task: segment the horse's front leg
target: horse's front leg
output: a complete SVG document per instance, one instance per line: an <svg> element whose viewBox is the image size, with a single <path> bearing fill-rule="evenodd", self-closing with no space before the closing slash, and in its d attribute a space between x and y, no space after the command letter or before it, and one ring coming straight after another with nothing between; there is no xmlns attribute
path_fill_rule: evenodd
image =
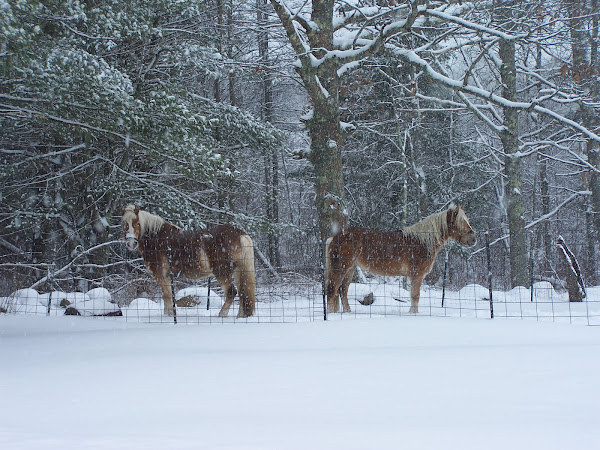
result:
<svg viewBox="0 0 600 450"><path fill-rule="evenodd" d="M154 275L162 291L164 307L164 314L168 316L173 316L174 314L171 281L169 274L162 274Z"/></svg>
<svg viewBox="0 0 600 450"><path fill-rule="evenodd" d="M411 279L411 305L408 313L418 314L418 305L420 297L420 290L423 278L423 276L415 275Z"/></svg>

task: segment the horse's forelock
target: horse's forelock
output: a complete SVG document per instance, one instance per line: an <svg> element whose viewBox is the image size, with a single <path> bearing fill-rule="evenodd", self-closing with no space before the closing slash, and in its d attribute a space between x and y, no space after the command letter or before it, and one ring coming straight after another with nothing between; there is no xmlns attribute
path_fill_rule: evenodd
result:
<svg viewBox="0 0 600 450"><path fill-rule="evenodd" d="M136 218L135 207L134 205L127 205L127 206L123 208L122 221L123 225L124 224L135 219Z"/></svg>
<svg viewBox="0 0 600 450"><path fill-rule="evenodd" d="M131 217L131 215L135 216L136 214L136 210L139 211L139 207L133 204L129 204L121 208L122 215L123 217L123 221L125 220L124 218L127 217L127 218Z"/></svg>
<svg viewBox="0 0 600 450"><path fill-rule="evenodd" d="M457 212L456 216L455 223L458 229L462 232L471 230L472 232L472 228L470 225L469 221L463 208L459 206Z"/></svg>

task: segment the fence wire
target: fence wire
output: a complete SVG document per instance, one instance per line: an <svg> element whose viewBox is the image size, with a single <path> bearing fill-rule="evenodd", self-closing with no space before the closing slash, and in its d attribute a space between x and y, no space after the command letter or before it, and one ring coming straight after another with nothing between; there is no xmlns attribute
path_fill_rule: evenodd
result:
<svg viewBox="0 0 600 450"><path fill-rule="evenodd" d="M410 279L406 277L374 276L365 271L358 271L348 289L350 312L327 313L324 309L324 272L319 261L301 261L286 269L267 267L256 259L256 300L254 313L251 317L237 318L239 301L237 297L227 317L218 316L226 295L214 277L196 281L175 277L173 287L176 303L176 323L183 324L259 323L351 320L359 318L420 317L490 318L492 305L494 319L517 319L593 325L600 325L600 286L587 286L582 301L570 301L563 270L558 267L560 263L530 258L530 285L511 288L506 285L506 276L498 276L508 269L507 256L495 248L490 255L493 306L491 302L486 251L468 255L452 246L448 246L439 253L434 268L421 287L418 314L410 314ZM96 317L105 320L175 324L174 317L165 314L161 290L140 259L123 250L116 252L122 260L115 267L114 273L94 281L93 288L84 291L72 275L53 274L53 265L46 266L47 280L34 289L18 285L18 271L1 270L0 314L30 314L54 316L66 315ZM482 234L478 242L485 241Z"/></svg>

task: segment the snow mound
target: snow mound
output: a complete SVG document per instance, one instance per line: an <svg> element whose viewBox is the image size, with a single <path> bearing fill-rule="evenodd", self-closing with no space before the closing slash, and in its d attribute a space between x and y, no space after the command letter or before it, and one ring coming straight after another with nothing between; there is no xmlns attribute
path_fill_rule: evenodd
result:
<svg viewBox="0 0 600 450"><path fill-rule="evenodd" d="M95 288L88 291L87 294L90 300L102 300L110 302L112 302L112 297L110 293L106 288L100 287L99 288Z"/></svg>
<svg viewBox="0 0 600 450"><path fill-rule="evenodd" d="M105 298L97 298L95 299L90 299L86 301L80 302L75 307L83 316L87 316L104 315L112 313L115 313L121 309L115 304L110 302Z"/></svg>
<svg viewBox="0 0 600 450"><path fill-rule="evenodd" d="M35 289L21 289L12 293L9 297L9 302L13 304L28 305L34 305L38 304L40 295Z"/></svg>
<svg viewBox="0 0 600 450"><path fill-rule="evenodd" d="M51 307L56 309L60 308L64 308L68 306L73 307L79 309L78 305L91 299L84 293L78 292L73 292L67 293L60 291L53 291L52 293L39 294L39 303L44 306L47 307L51 295ZM61 306L61 303L63 303L65 306Z"/></svg>
<svg viewBox="0 0 600 450"><path fill-rule="evenodd" d="M546 281L534 283L533 287L534 293L534 297L535 301L543 302L548 301L556 300L560 300L561 296L557 293L555 291L553 287L550 283Z"/></svg>
<svg viewBox="0 0 600 450"><path fill-rule="evenodd" d="M128 306L123 308L125 310L138 310L142 311L149 310L161 311L163 309L162 306L163 305L144 297L140 297L133 300Z"/></svg>
<svg viewBox="0 0 600 450"><path fill-rule="evenodd" d="M475 299L479 300L484 298L489 299L489 289L477 284L468 284L459 290L459 297L466 299Z"/></svg>
<svg viewBox="0 0 600 450"><path fill-rule="evenodd" d="M206 305L208 297L208 291L207 287L191 286L177 291L175 295L175 299L178 300L188 296L192 297L196 300L202 305ZM220 298L219 294L212 290L210 292L210 299L211 305L215 305Z"/></svg>
<svg viewBox="0 0 600 450"><path fill-rule="evenodd" d="M506 293L506 298L510 298L514 301L521 301L529 299L531 295L530 289L527 288L523 286L516 286Z"/></svg>

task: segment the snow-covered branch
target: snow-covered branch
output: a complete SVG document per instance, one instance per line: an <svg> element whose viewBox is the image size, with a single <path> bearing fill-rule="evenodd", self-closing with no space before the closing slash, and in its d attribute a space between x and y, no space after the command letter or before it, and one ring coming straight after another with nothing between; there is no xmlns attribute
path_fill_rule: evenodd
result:
<svg viewBox="0 0 600 450"><path fill-rule="evenodd" d="M526 230L531 228L546 220L547 220L556 215L564 206L580 196L587 196L591 195L591 191L580 191L574 193L566 199L564 200L551 211L545 215L541 216L527 224L524 227ZM510 237L508 234L502 236L495 239L494 241L490 242L490 246L491 246L499 242L504 241ZM471 256L472 256L481 252L485 250L485 246L473 252L472 251Z"/></svg>
<svg viewBox="0 0 600 450"><path fill-rule="evenodd" d="M45 282L49 280L50 278L68 270L82 257L87 255L99 249L116 244L123 244L124 241L120 240L113 240L96 245L85 250L75 256L69 263L47 275L43 277L31 285L30 288L35 288Z"/></svg>
<svg viewBox="0 0 600 450"><path fill-rule="evenodd" d="M564 116L557 112L542 106L536 100L529 102L510 101L492 91L470 85L463 85L462 81L453 79L435 70L431 64L410 49L406 49L390 44L386 44L386 49L404 62L411 64L427 73L431 78L443 85L458 92L475 96L489 101L504 108L515 109L528 112L535 111L560 123L580 132L589 138L600 143L600 137L596 133L577 122Z"/></svg>

